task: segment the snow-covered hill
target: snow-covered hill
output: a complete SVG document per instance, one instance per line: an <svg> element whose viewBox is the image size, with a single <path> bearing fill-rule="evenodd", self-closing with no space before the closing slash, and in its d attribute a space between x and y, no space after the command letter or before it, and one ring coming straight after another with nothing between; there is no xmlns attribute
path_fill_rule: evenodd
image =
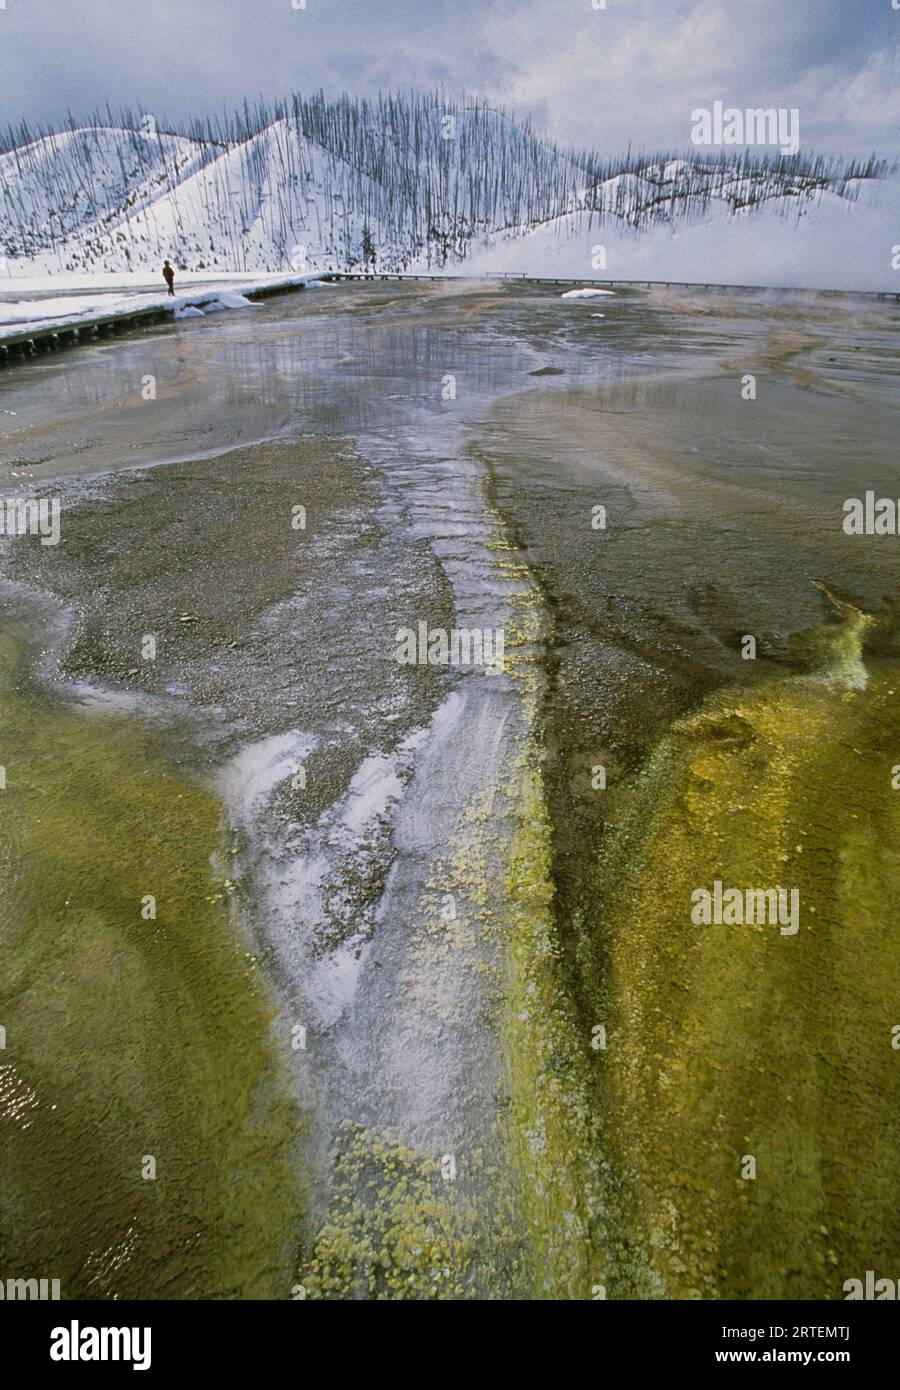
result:
<svg viewBox="0 0 900 1390"><path fill-rule="evenodd" d="M50 133L19 132L0 154L0 277L146 271L168 257L183 271L301 271L330 269L488 269L585 278L650 278L885 289L896 287L890 258L898 219L897 184L877 165L843 167L825 161L740 155L608 161L561 150L503 113L478 103L453 103L435 95L327 102L322 95L243 115L217 128L197 122L182 132L159 133L152 119L121 118Z"/></svg>
<svg viewBox="0 0 900 1390"><path fill-rule="evenodd" d="M101 128L85 128L39 140L0 157L0 240L17 273L114 271L156 264L169 256L183 269L305 268L304 260L346 266L363 235L361 219L351 205L348 166L328 160L323 151L278 122L249 139L226 148L187 138Z"/></svg>
<svg viewBox="0 0 900 1390"><path fill-rule="evenodd" d="M863 180L853 200L825 188L809 198L773 198L756 207L733 210L720 200L712 200L701 217L669 216L637 229L625 218L604 218L585 212L569 214L514 236L493 236L473 249L467 264L472 273L520 272L525 267L530 275L567 278L683 282L900 293L900 273L892 267L900 219L900 180L893 178Z"/></svg>

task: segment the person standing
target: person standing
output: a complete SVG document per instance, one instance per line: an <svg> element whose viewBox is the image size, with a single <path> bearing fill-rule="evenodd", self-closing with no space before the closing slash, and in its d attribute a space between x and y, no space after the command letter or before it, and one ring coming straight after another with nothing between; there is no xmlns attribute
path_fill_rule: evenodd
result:
<svg viewBox="0 0 900 1390"><path fill-rule="evenodd" d="M164 264L162 274L168 286L168 292L170 296L174 296L174 285L175 273L173 268L167 259Z"/></svg>

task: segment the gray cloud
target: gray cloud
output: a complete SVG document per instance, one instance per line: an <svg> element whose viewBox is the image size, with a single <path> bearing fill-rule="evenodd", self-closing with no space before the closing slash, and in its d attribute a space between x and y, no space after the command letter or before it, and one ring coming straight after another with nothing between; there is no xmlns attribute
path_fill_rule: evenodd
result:
<svg viewBox="0 0 900 1390"><path fill-rule="evenodd" d="M738 106L799 106L803 145L830 151L894 151L899 117L896 61L900 16L887 0L609 0L606 10L593 10L591 0L306 0L307 9L292 9L292 0L8 0L0 15L0 122L59 121L68 109L80 115L99 107L125 105L177 119L299 89L374 95L379 89L443 86L455 94L472 93L507 104L564 144L591 145L613 154L629 143L643 147L688 145L691 110L719 99Z"/></svg>

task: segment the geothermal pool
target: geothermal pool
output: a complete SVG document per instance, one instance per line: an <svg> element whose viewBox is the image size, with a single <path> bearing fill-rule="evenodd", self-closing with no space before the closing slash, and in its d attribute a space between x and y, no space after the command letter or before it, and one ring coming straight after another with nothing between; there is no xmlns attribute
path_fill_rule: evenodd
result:
<svg viewBox="0 0 900 1390"><path fill-rule="evenodd" d="M897 305L872 298L749 291L623 290L603 299L561 301L559 288L473 282L328 287L3 370L0 457L4 500L58 499L58 545L31 534L0 537L0 811L0 1025L3 1266L61 1279L63 1297L452 1298L841 1298L844 1280L887 1265L897 1242L894 1047L900 827L900 572L897 535L846 534L846 499L896 496ZM797 892L798 931L763 922L692 922L692 894L718 884ZM480 635L503 662L396 659L399 632Z"/></svg>

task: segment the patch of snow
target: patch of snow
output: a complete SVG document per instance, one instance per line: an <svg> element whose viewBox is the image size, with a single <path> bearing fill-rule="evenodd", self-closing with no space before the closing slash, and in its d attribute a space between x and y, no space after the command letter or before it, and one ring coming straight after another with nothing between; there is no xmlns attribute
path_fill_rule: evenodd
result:
<svg viewBox="0 0 900 1390"><path fill-rule="evenodd" d="M204 303L204 313L212 313L235 308L252 307L252 301L239 293L227 290L218 292L212 299Z"/></svg>

